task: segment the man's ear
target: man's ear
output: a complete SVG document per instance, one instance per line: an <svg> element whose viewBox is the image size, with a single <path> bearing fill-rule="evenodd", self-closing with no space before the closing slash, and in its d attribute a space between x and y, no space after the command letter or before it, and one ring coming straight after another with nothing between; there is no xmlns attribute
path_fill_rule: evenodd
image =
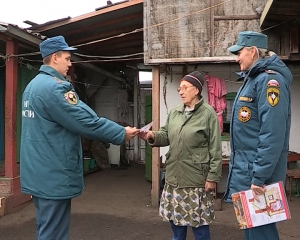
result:
<svg viewBox="0 0 300 240"><path fill-rule="evenodd" d="M52 62L56 63L57 61L58 55L55 53L53 53L51 57Z"/></svg>

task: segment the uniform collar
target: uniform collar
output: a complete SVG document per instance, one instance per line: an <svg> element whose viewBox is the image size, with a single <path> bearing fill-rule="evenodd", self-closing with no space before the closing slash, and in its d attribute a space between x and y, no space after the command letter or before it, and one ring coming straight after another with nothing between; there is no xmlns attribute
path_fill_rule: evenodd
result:
<svg viewBox="0 0 300 240"><path fill-rule="evenodd" d="M42 72L46 74L50 75L59 79L63 81L67 81L64 77L53 68L50 66L46 65L42 65L39 70L39 72Z"/></svg>
<svg viewBox="0 0 300 240"><path fill-rule="evenodd" d="M276 60L277 56L275 53L274 55L270 57L265 57L267 58L257 60L254 64L250 69L246 71L236 72L236 73L239 77L237 81L242 80L247 76L252 76L258 73L263 72L267 69L268 69L269 64L270 65Z"/></svg>

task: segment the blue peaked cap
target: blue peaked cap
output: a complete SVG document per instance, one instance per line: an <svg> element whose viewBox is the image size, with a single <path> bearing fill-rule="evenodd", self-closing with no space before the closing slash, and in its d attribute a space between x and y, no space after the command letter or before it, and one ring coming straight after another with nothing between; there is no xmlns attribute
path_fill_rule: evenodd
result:
<svg viewBox="0 0 300 240"><path fill-rule="evenodd" d="M243 31L238 34L238 39L236 43L236 44L228 48L228 52L229 51L234 54L236 54L245 47L247 47L256 46L257 48L268 49L268 39L267 35L260 33L252 31Z"/></svg>
<svg viewBox="0 0 300 240"><path fill-rule="evenodd" d="M43 58L44 58L49 55L59 51L72 51L77 50L77 48L69 47L65 40L66 39L62 36L57 36L55 37L47 38L47 39L40 43L39 48L40 46L40 50L42 57Z"/></svg>

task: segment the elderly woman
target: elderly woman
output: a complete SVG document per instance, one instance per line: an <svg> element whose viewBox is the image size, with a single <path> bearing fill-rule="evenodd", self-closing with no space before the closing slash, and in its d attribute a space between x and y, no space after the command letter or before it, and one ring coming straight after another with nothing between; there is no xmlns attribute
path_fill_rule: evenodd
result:
<svg viewBox="0 0 300 240"><path fill-rule="evenodd" d="M149 143L152 147L169 146L169 151L166 155L166 168L165 183L161 198L159 213L163 219L170 222L173 233L173 240L186 240L187 226L191 226L196 240L210 240L210 235L209 224L215 219L214 208L214 191L217 183L221 177L221 144L219 124L214 109L206 103L201 95L202 88L204 83L204 77L200 72L196 71L182 77L178 91L183 103L170 110L165 126L156 131L151 131L141 134L141 137Z"/></svg>
<svg viewBox="0 0 300 240"><path fill-rule="evenodd" d="M232 53L237 55L236 61L240 66L241 72L237 74L244 82L237 94L233 105L230 129L231 156L230 160L227 190L224 196L225 201L231 202L231 194L237 192L251 188L254 197L258 199L258 195L263 194L265 190L265 185L279 181L285 180L291 118L290 93L290 86L292 79L292 74L284 63L280 60L276 54L269 52L267 44L268 40L266 35L256 32L248 31L240 32L236 44L228 49ZM275 223L253 228L244 230L245 240L279 240L278 232Z"/></svg>

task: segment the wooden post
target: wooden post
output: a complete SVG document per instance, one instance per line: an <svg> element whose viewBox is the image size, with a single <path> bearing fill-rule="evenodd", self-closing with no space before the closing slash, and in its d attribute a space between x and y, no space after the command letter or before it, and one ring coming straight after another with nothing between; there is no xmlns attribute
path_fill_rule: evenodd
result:
<svg viewBox="0 0 300 240"><path fill-rule="evenodd" d="M156 119L156 121L153 126L152 129L154 130L158 130L160 126L160 75L159 66L153 66L152 71L152 78L153 76L152 83L152 120ZM159 202L160 180L160 149L156 147L155 147L153 148L152 149L152 184L151 197L152 207L157 207L159 206Z"/></svg>
<svg viewBox="0 0 300 240"><path fill-rule="evenodd" d="M11 57L6 60L6 74L5 103L5 177L9 178L13 178L17 176L17 130L17 92L18 70L18 59L14 57ZM6 40L6 55L11 54L18 54L18 43L14 40Z"/></svg>
<svg viewBox="0 0 300 240"><path fill-rule="evenodd" d="M214 0L210 0L210 36L211 34L210 38L211 40L210 57L213 57L215 54L215 45L214 28L214 10L213 6L214 4Z"/></svg>

